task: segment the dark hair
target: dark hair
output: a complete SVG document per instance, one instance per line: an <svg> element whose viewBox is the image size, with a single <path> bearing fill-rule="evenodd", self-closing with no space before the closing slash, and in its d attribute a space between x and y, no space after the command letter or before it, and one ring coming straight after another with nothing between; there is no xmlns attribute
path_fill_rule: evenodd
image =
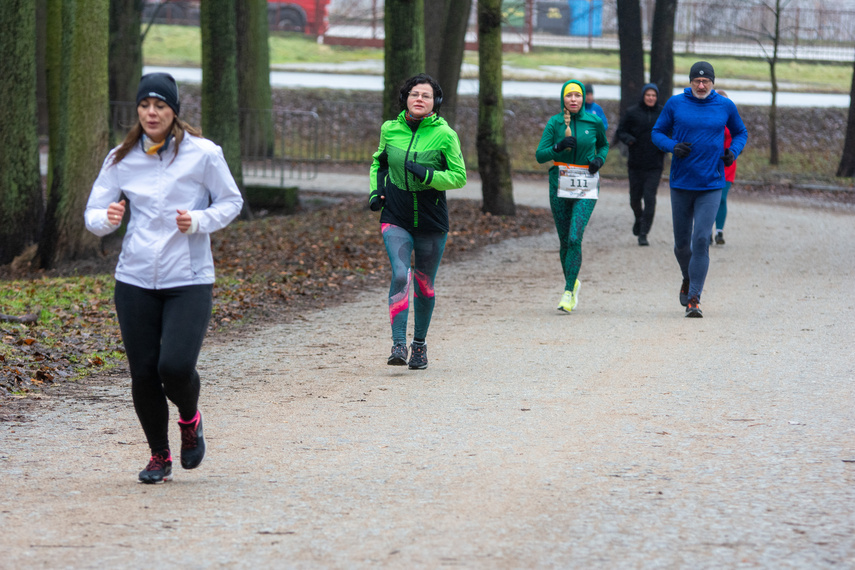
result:
<svg viewBox="0 0 855 570"><path fill-rule="evenodd" d="M402 110L407 110L407 100L410 92L414 86L425 83L430 84L433 90L434 102L433 110L438 116L443 98L443 92L441 87L436 80L427 74L421 73L410 78L405 81L402 86L399 93L399 102Z"/></svg>
<svg viewBox="0 0 855 570"><path fill-rule="evenodd" d="M133 147L137 144L144 133L141 123L138 119L136 123L132 128L114 154L111 163L113 165L117 164L124 159ZM185 132L193 136L202 137L201 130L190 125L175 115L170 132L173 137L174 151L173 161L177 156L180 144L184 137Z"/></svg>

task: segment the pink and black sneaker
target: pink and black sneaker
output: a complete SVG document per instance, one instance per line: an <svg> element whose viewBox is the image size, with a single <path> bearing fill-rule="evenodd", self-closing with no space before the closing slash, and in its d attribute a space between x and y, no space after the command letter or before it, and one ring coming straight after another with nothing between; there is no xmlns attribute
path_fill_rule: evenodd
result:
<svg viewBox="0 0 855 570"><path fill-rule="evenodd" d="M202 414L198 411L192 420L186 422L183 420L179 419L178 423L181 433L181 464L184 469L193 469L199 466L204 457L206 446L203 434Z"/></svg>
<svg viewBox="0 0 855 570"><path fill-rule="evenodd" d="M139 473L139 482L147 484L156 484L172 480L172 457L168 449L164 452L154 453L151 457L149 462L145 469Z"/></svg>

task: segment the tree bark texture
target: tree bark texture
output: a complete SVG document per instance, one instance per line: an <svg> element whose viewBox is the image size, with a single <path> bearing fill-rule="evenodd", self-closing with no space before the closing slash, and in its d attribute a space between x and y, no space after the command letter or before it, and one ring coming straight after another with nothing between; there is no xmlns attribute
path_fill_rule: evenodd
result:
<svg viewBox="0 0 855 570"><path fill-rule="evenodd" d="M399 90L404 81L412 76L425 71L424 12L423 0L386 0L384 9L385 31L384 60L385 65L384 76L383 120L391 120L402 110L399 102Z"/></svg>
<svg viewBox="0 0 855 570"><path fill-rule="evenodd" d="M769 161L770 165L779 165L779 155L777 131L777 95L778 87L776 71L776 66L778 58L778 50L780 39L780 26L783 9L781 0L775 0L774 16L775 26L775 31L772 38L773 44L772 56L769 61L770 69L771 89L772 99L769 114L770 146L770 156Z"/></svg>
<svg viewBox="0 0 855 570"><path fill-rule="evenodd" d="M47 86L45 68L45 63L47 43L47 0L36 0L36 74L38 117L38 132L40 136L47 135L49 122L48 118L47 95Z"/></svg>
<svg viewBox="0 0 855 570"><path fill-rule="evenodd" d="M143 0L109 0L110 7L109 32L109 95L110 101L124 102L135 102L137 89L142 72L141 18L143 6Z"/></svg>
<svg viewBox="0 0 855 570"><path fill-rule="evenodd" d="M68 47L62 51L58 105L59 118L51 114L50 121L59 120L58 143L63 149L58 155L54 165L44 229L40 245L40 262L43 267L49 267L61 261L80 259L98 254L99 239L85 229L83 213L90 190L109 148L108 118L109 114L108 80L109 18L108 0L78 0L74 2L64 2L61 10L62 44Z"/></svg>
<svg viewBox="0 0 855 570"><path fill-rule="evenodd" d="M58 166L62 161L62 153L65 147L61 144L62 134L64 127L64 113L60 112L64 95L63 88L64 82L63 78L67 73L67 68L63 66L64 54L70 47L70 30L63 25L63 18L73 16L71 4L58 0L47 0L46 13L46 33L45 66L46 89L48 113L48 143L49 147L47 184L48 192L48 208L47 215L50 216L50 195Z"/></svg>
<svg viewBox="0 0 855 570"><path fill-rule="evenodd" d="M618 29L621 79L620 117L628 107L638 102L641 90L644 84L644 59L640 5L638 0L617 0Z"/></svg>
<svg viewBox="0 0 855 570"><path fill-rule="evenodd" d="M274 153L274 127L272 113L272 99L270 81L270 62L268 38L267 0L240 0L235 5L236 9L238 92L240 115L241 148L244 156L255 157L272 157Z"/></svg>
<svg viewBox="0 0 855 570"><path fill-rule="evenodd" d="M206 0L200 4L200 18L202 45L202 71L203 75L201 105L203 131L206 137L221 146L227 163L239 187L243 189L242 169L240 147L240 130L237 67L237 34L235 20L235 0ZM251 216L245 199L242 217L245 219Z"/></svg>
<svg viewBox="0 0 855 570"><path fill-rule="evenodd" d="M650 68L650 81L658 86L660 95L660 101L663 105L672 94L674 87L674 30L677 5L677 0L656 0L651 41Z"/></svg>
<svg viewBox="0 0 855 570"><path fill-rule="evenodd" d="M501 0L477 0L479 59L479 108L477 142L478 167L482 182L483 211L496 215L515 215L515 208L511 175L510 160L505 141L504 124L504 106L502 92L502 73Z"/></svg>
<svg viewBox="0 0 855 570"><path fill-rule="evenodd" d="M425 72L438 80L440 71L440 56L445 38L444 34L446 29L448 18L449 6L453 0L429 0L428 9L424 11L425 59Z"/></svg>
<svg viewBox="0 0 855 570"><path fill-rule="evenodd" d="M853 68L852 80L850 88L850 106L848 114L846 133L842 154L836 175L843 177L851 177L855 176L855 64Z"/></svg>
<svg viewBox="0 0 855 570"><path fill-rule="evenodd" d="M43 204L38 149L36 87L36 6L31 0L8 0L0 12L0 81L0 146L0 237L0 264L7 264L38 238L38 231L41 226Z"/></svg>
<svg viewBox="0 0 855 570"><path fill-rule="evenodd" d="M444 96L442 110L442 115L453 128L456 122L457 94L465 48L465 37L473 0L438 0L430 3L430 9L425 11L425 29L426 71L438 81L443 88Z"/></svg>

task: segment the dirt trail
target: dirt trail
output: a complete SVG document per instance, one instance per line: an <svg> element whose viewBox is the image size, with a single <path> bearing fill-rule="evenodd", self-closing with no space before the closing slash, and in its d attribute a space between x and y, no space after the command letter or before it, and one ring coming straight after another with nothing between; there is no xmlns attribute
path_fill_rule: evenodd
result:
<svg viewBox="0 0 855 570"><path fill-rule="evenodd" d="M570 316L555 311L562 285L554 235L507 241L466 262L442 266L437 285L438 303L429 337L430 368L417 372L384 365L390 342L383 290L368 291L353 302L204 349L200 366L209 454L199 470L176 470L175 482L154 487L134 483L148 455L123 377L78 388L71 397L47 400L36 421L0 424L0 568L76 567L424 567L518 568L523 567L855 567L855 373L853 309L855 214L732 199L725 246L713 248L711 269L702 301L704 319L685 319L676 295L681 279L672 252L667 188L662 187L650 248L639 248L630 234L631 216L623 187L606 187L585 236L580 305ZM518 201L544 204L540 185L519 183Z"/></svg>

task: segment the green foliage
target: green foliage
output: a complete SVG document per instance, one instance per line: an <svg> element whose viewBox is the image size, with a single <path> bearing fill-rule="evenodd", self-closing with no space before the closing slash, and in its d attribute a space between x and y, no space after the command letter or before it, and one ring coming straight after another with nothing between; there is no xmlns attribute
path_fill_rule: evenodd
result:
<svg viewBox="0 0 855 570"><path fill-rule="evenodd" d="M333 46L320 44L313 38L305 35L282 32L271 32L269 43L271 65L295 63L339 63L382 59L383 55L382 50L375 48L355 48L347 46Z"/></svg>
<svg viewBox="0 0 855 570"><path fill-rule="evenodd" d="M352 48L345 46L333 46L318 44L314 38L305 35L288 32L270 32L269 44L271 65L294 63L340 63L344 62L382 59L383 51L375 48ZM201 33L199 27L191 26L153 25L143 43L143 56L145 65L183 66L199 66L201 61Z"/></svg>
<svg viewBox="0 0 855 570"><path fill-rule="evenodd" d="M118 325L112 300L114 281L111 275L102 274L86 276L7 281L0 290L0 313L15 316L35 314L39 319L33 324L3 323L0 353L0 385L15 393L25 393L43 384L57 381L61 379L72 380L116 366L124 357L119 336Z"/></svg>
<svg viewBox="0 0 855 570"><path fill-rule="evenodd" d="M146 36L143 45L143 60L146 65L181 66L199 66L201 61L201 29L197 26L187 26L153 25Z"/></svg>
<svg viewBox="0 0 855 570"><path fill-rule="evenodd" d="M32 281L8 281L0 290L0 314L20 315L38 310L39 326L52 330L57 329L88 307L112 311L112 307L107 308L103 305L111 303L115 280L109 275L95 275L76 278L48 278Z"/></svg>

